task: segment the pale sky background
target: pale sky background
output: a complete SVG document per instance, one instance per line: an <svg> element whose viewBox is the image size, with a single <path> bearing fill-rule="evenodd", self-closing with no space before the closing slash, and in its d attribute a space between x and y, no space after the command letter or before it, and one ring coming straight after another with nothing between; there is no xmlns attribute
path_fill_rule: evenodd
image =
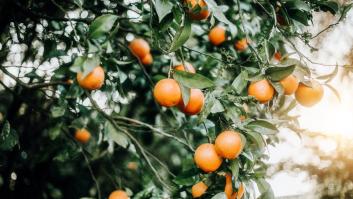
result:
<svg viewBox="0 0 353 199"><path fill-rule="evenodd" d="M329 134L335 134L353 138L353 105L352 100L353 92L352 81L347 79L342 82L337 78L331 84L340 92L341 102L339 102L333 93L329 89L325 88L325 92L323 100L318 104L311 108L307 108L299 106L292 112L300 115L300 123L301 127L307 129L318 132L323 132ZM346 64L347 60L344 59L345 55L349 54L353 44L353 11L351 11L344 22L335 27L321 38L318 46L320 51L312 55L309 49L301 44L300 48L302 52L316 62L328 64ZM269 181L272 186L276 196L285 196L307 194L315 192L316 181L312 179L304 172L281 172L271 177ZM304 163L310 161L320 161L312 157L309 151L305 150L299 137L287 130L282 130L280 136L286 141L274 147L269 147L270 155L269 163L275 164L283 160L289 160L298 163ZM317 15L314 20L314 26L310 28L310 32L314 33L319 31L323 27L318 27L319 21L325 19L325 17ZM334 67L315 65L311 65L317 69L319 73L326 74L334 70ZM321 143L324 145L323 150L335 150L335 145L331 143ZM300 42L296 42L299 46ZM313 198L314 196L308 197Z"/></svg>

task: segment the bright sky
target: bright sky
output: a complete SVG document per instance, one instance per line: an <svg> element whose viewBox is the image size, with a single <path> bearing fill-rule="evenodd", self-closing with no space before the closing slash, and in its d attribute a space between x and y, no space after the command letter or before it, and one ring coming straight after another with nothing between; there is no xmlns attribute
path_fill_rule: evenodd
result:
<svg viewBox="0 0 353 199"><path fill-rule="evenodd" d="M339 102L333 93L329 89L325 88L325 92L324 99L314 107L310 108L299 107L295 112L302 116L299 120L302 128L318 132L323 132L328 134L348 136L353 138L353 106L352 99L353 93L352 80L346 80L342 82L337 78L331 84L339 91L341 98L341 102ZM301 47L303 53L307 55L312 59L320 63L331 64L346 64L347 60L344 60L344 56L349 53L353 45L353 13L351 10L345 22L337 26L331 31L321 40L318 53L312 54L306 47ZM313 193L315 189L315 181L311 179L306 173L297 171L289 173L283 172L275 175L269 180L277 197L282 196L297 195ZM274 147L269 148L270 154L270 163L275 163L282 160L286 160L304 163L310 161L316 161L302 145L301 141L297 136L290 132L282 131L281 136L285 138L286 142ZM320 66L315 66L319 73L327 74L334 69L334 67ZM334 150L335 146L330 146L325 143L325 148ZM320 28L315 26L312 32L317 32ZM313 24L320 24L314 22L320 18L316 17ZM308 198L314 198L313 195Z"/></svg>

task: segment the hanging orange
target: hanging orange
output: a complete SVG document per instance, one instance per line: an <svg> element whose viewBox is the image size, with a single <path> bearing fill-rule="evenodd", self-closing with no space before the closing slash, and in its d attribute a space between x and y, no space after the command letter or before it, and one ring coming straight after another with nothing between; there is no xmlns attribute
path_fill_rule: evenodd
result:
<svg viewBox="0 0 353 199"><path fill-rule="evenodd" d="M108 199L129 199L129 197L125 191L121 190L118 190L114 191L110 194Z"/></svg>
<svg viewBox="0 0 353 199"><path fill-rule="evenodd" d="M224 27L218 25L218 26L215 27L211 29L208 35L208 37L210 41L213 45L217 46L223 43L226 39L226 32Z"/></svg>
<svg viewBox="0 0 353 199"><path fill-rule="evenodd" d="M295 93L296 100L302 105L307 107L311 107L320 102L323 96L324 92L323 87L316 81L312 81L312 86L310 87L302 83L300 83L298 88Z"/></svg>
<svg viewBox="0 0 353 199"><path fill-rule="evenodd" d="M210 14L208 7L205 1L203 0L184 0L184 4L185 2L189 7L189 8L188 12L191 19L196 20L203 20L208 18ZM195 10L198 4L199 9L197 11Z"/></svg>
<svg viewBox="0 0 353 199"><path fill-rule="evenodd" d="M144 65L151 65L153 62L153 58L151 54L149 52L148 54L144 56L141 60L141 63Z"/></svg>
<svg viewBox="0 0 353 199"><path fill-rule="evenodd" d="M184 65L180 64L181 65L174 66L174 70L185 71L192 73L196 73L196 71L194 67L192 66L193 65L187 62L185 62L185 66L186 66L185 68Z"/></svg>
<svg viewBox="0 0 353 199"><path fill-rule="evenodd" d="M221 166L222 162L223 161L221 157L220 158L216 152L215 147L213 144L205 143L206 144L201 144L196 150L194 156L194 160L197 166L202 170L207 173L209 173L215 171Z"/></svg>
<svg viewBox="0 0 353 199"><path fill-rule="evenodd" d="M242 150L242 142L241 137L239 133L234 131L224 131L217 136L215 142L215 148L217 152L217 154L221 157L229 159L234 159L238 157Z"/></svg>
<svg viewBox="0 0 353 199"><path fill-rule="evenodd" d="M171 107L179 104L179 103L182 99L181 90L179 85L178 82L173 79L161 79L155 86L153 92L154 97L157 102L162 106Z"/></svg>
<svg viewBox="0 0 353 199"><path fill-rule="evenodd" d="M97 66L87 75L84 78L82 73L77 73L77 80L79 85L83 88L89 90L93 90L100 89L104 83L105 76L104 71L104 70L101 66Z"/></svg>
<svg viewBox="0 0 353 199"><path fill-rule="evenodd" d="M228 199L230 199L233 192L232 177L233 176L229 173L227 173L226 176L226 181L224 191Z"/></svg>
<svg viewBox="0 0 353 199"><path fill-rule="evenodd" d="M132 40L129 45L129 48L133 55L137 56L136 57L141 59L147 55L150 54L150 47L147 41L141 38L137 38L137 39Z"/></svg>
<svg viewBox="0 0 353 199"><path fill-rule="evenodd" d="M204 182L200 182L196 183L195 185L193 185L191 190L193 198L197 198L200 197L207 191L208 187Z"/></svg>
<svg viewBox="0 0 353 199"><path fill-rule="evenodd" d="M190 97L187 106L184 105L183 100L180 101L179 105L179 109L183 112L188 115L195 115L199 113L202 109L204 104L204 95L200 89L191 89L190 92Z"/></svg>
<svg viewBox="0 0 353 199"><path fill-rule="evenodd" d="M91 136L90 132L87 129L83 128L81 129L76 130L75 134L74 135L75 139L79 142L83 144L89 143L87 142L90 140Z"/></svg>
<svg viewBox="0 0 353 199"><path fill-rule="evenodd" d="M248 47L248 40L246 38L242 38L244 39L241 39L235 42L235 49L240 52L241 52L245 51Z"/></svg>
<svg viewBox="0 0 353 199"><path fill-rule="evenodd" d="M281 84L284 90L284 94L286 95L290 95L294 94L296 90L297 90L299 85L299 81L297 79L294 75L290 75L284 78L285 79L280 80L280 84Z"/></svg>
<svg viewBox="0 0 353 199"><path fill-rule="evenodd" d="M274 95L274 89L270 83L265 79L262 80L253 82L252 81L248 89L248 95L251 96L252 96L261 103L266 103L272 99Z"/></svg>

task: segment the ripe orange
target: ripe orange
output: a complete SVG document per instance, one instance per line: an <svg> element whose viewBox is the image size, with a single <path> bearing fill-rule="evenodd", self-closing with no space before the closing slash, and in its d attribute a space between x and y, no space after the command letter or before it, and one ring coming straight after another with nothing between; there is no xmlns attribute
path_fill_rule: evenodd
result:
<svg viewBox="0 0 353 199"><path fill-rule="evenodd" d="M134 171L138 169L138 164L136 162L130 161L132 162L128 162L127 167L129 170L133 170Z"/></svg>
<svg viewBox="0 0 353 199"><path fill-rule="evenodd" d="M185 71L192 73L196 73L196 71L194 67L192 66L193 65L187 62L185 62L185 66L186 66L185 68L184 65L180 64L181 65L174 66L174 70Z"/></svg>
<svg viewBox="0 0 353 199"><path fill-rule="evenodd" d="M194 156L194 160L197 166L202 170L207 173L209 173L215 171L221 166L222 162L223 161L221 157L220 158L216 152L215 147L213 144L205 143L206 144L201 144L196 150Z"/></svg>
<svg viewBox="0 0 353 199"><path fill-rule="evenodd" d="M197 198L202 196L206 191L208 188L208 187L205 183L201 182L196 183L195 185L193 185L191 190L193 198Z"/></svg>
<svg viewBox="0 0 353 199"><path fill-rule="evenodd" d="M180 100L179 107L179 109L183 112L188 115L195 115L199 113L202 109L204 104L204 96L201 90L199 89L191 89L190 93L190 97L187 106L184 105L183 100Z"/></svg>
<svg viewBox="0 0 353 199"><path fill-rule="evenodd" d="M215 147L217 154L221 157L229 159L234 159L238 157L242 150L242 143L241 138L239 133L234 131L224 131L217 136L215 142Z"/></svg>
<svg viewBox="0 0 353 199"><path fill-rule="evenodd" d="M87 75L84 78L82 73L77 73L77 80L79 85L83 88L89 90L93 90L100 89L104 83L105 76L104 71L104 70L101 66L97 66Z"/></svg>
<svg viewBox="0 0 353 199"><path fill-rule="evenodd" d="M162 79L155 85L153 93L154 95L155 100L162 106L171 107L177 105L182 99L181 90L179 84L173 79Z"/></svg>
<svg viewBox="0 0 353 199"><path fill-rule="evenodd" d="M224 191L228 199L230 199L233 192L232 179L232 175L229 173L227 173L226 176L226 181Z"/></svg>
<svg viewBox="0 0 353 199"><path fill-rule="evenodd" d="M280 52L276 52L274 55L275 60L280 61L282 57L281 53Z"/></svg>
<svg viewBox="0 0 353 199"><path fill-rule="evenodd" d="M296 100L302 105L307 107L311 107L318 103L322 98L324 93L323 87L316 81L312 81L312 87L310 87L302 83L300 83L298 88L296 92L295 93Z"/></svg>
<svg viewBox="0 0 353 199"><path fill-rule="evenodd" d="M213 45L217 46L223 43L226 39L226 33L224 27L220 26L215 26L217 27L212 28L209 33L208 36L208 37L210 41Z"/></svg>
<svg viewBox="0 0 353 199"><path fill-rule="evenodd" d="M188 6L191 5L191 9L190 6L188 12L191 19L196 20L202 20L207 19L210 14L210 13L208 10L208 8L206 2L203 0L184 0L184 4L185 2ZM200 7L201 9L196 11L196 10L193 9L197 9L196 8L198 4L199 9Z"/></svg>
<svg viewBox="0 0 353 199"><path fill-rule="evenodd" d="M87 129L83 128L81 129L76 130L75 134L74 136L76 140L83 144L85 144L90 140L91 136L90 132Z"/></svg>
<svg viewBox="0 0 353 199"><path fill-rule="evenodd" d="M151 65L153 62L153 58L151 54L150 53L146 54L141 60L141 63L144 65Z"/></svg>
<svg viewBox="0 0 353 199"><path fill-rule="evenodd" d="M130 42L129 47L130 51L137 57L141 59L145 57L146 55L150 54L150 47L148 43L148 42L143 39L139 38L137 38Z"/></svg>
<svg viewBox="0 0 353 199"><path fill-rule="evenodd" d="M260 103L266 103L272 99L274 95L274 89L270 83L265 79L262 80L254 82L251 82L250 86L248 88L248 95L255 97Z"/></svg>
<svg viewBox="0 0 353 199"><path fill-rule="evenodd" d="M297 79L294 75L290 75L284 78L285 79L280 80L280 84L281 84L284 90L284 94L287 95L289 95L294 94L297 89L299 85L299 81Z"/></svg>
<svg viewBox="0 0 353 199"><path fill-rule="evenodd" d="M246 38L242 38L244 39L241 39L235 42L235 48L236 50L241 52L246 50L248 47L248 40Z"/></svg>
<svg viewBox="0 0 353 199"><path fill-rule="evenodd" d="M108 199L129 199L129 197L125 191L121 190L118 190L114 191L110 194Z"/></svg>

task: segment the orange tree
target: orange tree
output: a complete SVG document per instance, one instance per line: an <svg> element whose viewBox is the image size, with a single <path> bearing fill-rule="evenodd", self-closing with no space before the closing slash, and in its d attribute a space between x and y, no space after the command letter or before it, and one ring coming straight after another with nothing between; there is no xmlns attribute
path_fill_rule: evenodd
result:
<svg viewBox="0 0 353 199"><path fill-rule="evenodd" d="M279 127L298 129L296 118L287 114L298 102L304 106L313 106L323 98L323 81L331 79L330 75L318 77L306 64L312 62L297 49L295 42L303 42L309 46L310 40L336 24L314 35L305 31L311 22L314 12L329 12L337 16L338 22L344 19L351 5L324 0L238 0L230 1L198 0L68 0L60 1L52 0L18 1L4 0L0 2L1 61L0 120L1 124L0 145L0 195L6 198L78 198L82 197L118 199L125 198L188 198L192 197L215 198L253 198L257 189L261 198L274 198L273 193L266 180L266 145L272 145L279 141L276 136Z"/></svg>

